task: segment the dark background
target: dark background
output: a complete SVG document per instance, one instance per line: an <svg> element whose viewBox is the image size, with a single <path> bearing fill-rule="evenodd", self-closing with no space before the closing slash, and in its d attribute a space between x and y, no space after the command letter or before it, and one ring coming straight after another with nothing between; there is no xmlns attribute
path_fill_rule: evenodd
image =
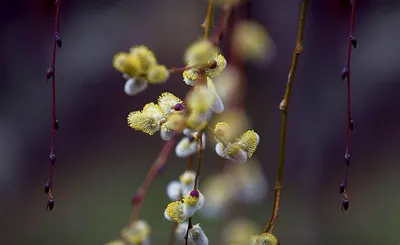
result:
<svg viewBox="0 0 400 245"><path fill-rule="evenodd" d="M132 130L126 125L126 116L130 111L140 109L146 102L155 101L160 92L169 91L182 97L188 89L177 73L163 86L154 86L134 98L123 93L123 79L112 67L113 54L136 44L145 44L154 51L159 61L169 67L182 65L183 53L188 44L202 34L201 24L206 11L206 1L194 0L63 0L61 15L61 34L65 43L57 55L57 107L60 126L56 140L57 163L54 183L56 204L53 212L45 213L46 197L42 191L48 172L48 151L50 146L51 110L50 84L46 83L45 73L50 63L55 9L51 1L1 0L0 5L0 55L0 199L0 241L4 244L53 244L64 245L102 244L119 236L120 229L125 225L130 213L130 198L140 183L164 142L157 136L151 137ZM352 106L355 125L351 146L352 163L349 183L351 204L348 213L340 212L341 196L338 189L342 178L346 117L345 83L341 82L339 74L345 62L350 14L349 1L317 0L311 2L306 24L305 51L300 60L293 90L288 128L288 136L282 207L276 233L283 245L383 244L388 245L400 244L399 146L400 142L399 84L400 70L400 2L393 0L358 1L355 24L358 46L352 54ZM246 110L252 119L254 128L261 136L257 157L271 185L274 181L277 162L280 121L279 104L283 94L293 50L301 1L270 1L254 0L253 17L267 27L276 45L276 56L268 66L246 66L247 83ZM166 183L180 175L186 161L172 156L163 177L156 180L145 203L142 215L152 226L152 244L166 244L170 225L162 216L168 200L165 194ZM271 188L268 197L259 204L236 209L232 216L246 216L262 226L269 218L273 196ZM210 240L210 244L220 244L220 228L230 220L208 221L198 217ZM218 159L210 148L205 155L204 176L216 170Z"/></svg>

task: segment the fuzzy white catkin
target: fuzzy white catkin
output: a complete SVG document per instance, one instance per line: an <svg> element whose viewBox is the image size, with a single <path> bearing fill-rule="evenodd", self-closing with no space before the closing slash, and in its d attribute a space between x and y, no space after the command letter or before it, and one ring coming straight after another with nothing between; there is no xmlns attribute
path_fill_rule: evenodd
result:
<svg viewBox="0 0 400 245"><path fill-rule="evenodd" d="M186 203L184 204L183 208L183 212L186 217L191 217L199 210L203 207L205 199L203 194L200 192L199 191L199 196L196 205L190 205ZM187 195L190 195L190 192L193 190L190 190L188 194L187 192Z"/></svg>
<svg viewBox="0 0 400 245"><path fill-rule="evenodd" d="M145 79L141 78L130 78L130 79L126 81L124 88L125 93L130 96L133 96L143 91L148 87L148 83Z"/></svg>
<svg viewBox="0 0 400 245"><path fill-rule="evenodd" d="M214 103L211 108L214 113L222 113L224 110L224 105L220 97L215 93L215 99Z"/></svg>
<svg viewBox="0 0 400 245"><path fill-rule="evenodd" d="M188 226L188 222L183 222L185 223L179 224L177 226L175 232L175 236L177 240L183 241L187 231Z"/></svg>
<svg viewBox="0 0 400 245"><path fill-rule="evenodd" d="M192 206L187 204L184 204L183 209L183 214L187 217L192 217L195 213L197 211L197 207L196 206Z"/></svg>
<svg viewBox="0 0 400 245"><path fill-rule="evenodd" d="M188 238L188 243L192 244L193 245L208 245L209 243L209 241L207 237L202 229L199 224L195 224L189 231Z"/></svg>
<svg viewBox="0 0 400 245"><path fill-rule="evenodd" d="M168 131L163 128L161 128L160 133L161 138L166 141L170 140L173 136L174 136L175 132L171 130L168 130Z"/></svg>
<svg viewBox="0 0 400 245"><path fill-rule="evenodd" d="M217 143L215 147L215 150L218 155L223 158L227 158L226 155L225 150L224 152L225 148L224 145L221 143Z"/></svg>
<svg viewBox="0 0 400 245"><path fill-rule="evenodd" d="M268 187L268 183L265 177L262 173L256 173L255 175L250 178L242 185L238 194L238 199L243 202L247 204L255 203L260 201L264 198L267 193Z"/></svg>
<svg viewBox="0 0 400 245"><path fill-rule="evenodd" d="M189 137L185 137L181 139L181 140L177 145L175 149L175 152L178 157L184 158L189 156L197 152L198 150L198 145L199 145L197 141L190 142L190 141Z"/></svg>
<svg viewBox="0 0 400 245"><path fill-rule="evenodd" d="M173 181L169 183L167 187L167 196L168 196L170 200L174 201L179 200L182 193L181 184L179 181Z"/></svg>

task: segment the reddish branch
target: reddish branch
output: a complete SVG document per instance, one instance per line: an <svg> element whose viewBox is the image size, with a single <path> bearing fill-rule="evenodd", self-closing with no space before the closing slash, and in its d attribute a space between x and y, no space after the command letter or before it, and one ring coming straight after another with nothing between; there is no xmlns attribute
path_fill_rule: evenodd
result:
<svg viewBox="0 0 400 245"><path fill-rule="evenodd" d="M56 8L55 27L53 40L52 51L52 58L50 67L48 69L46 76L48 80L52 79L51 83L52 87L52 128L51 145L49 157L50 170L48 180L45 186L45 192L48 196L47 209L48 211L52 210L54 206L53 189L53 169L55 162L55 132L58 128L58 121L56 117L56 99L55 94L56 96L55 89L55 67L56 55L57 45L60 49L62 45L62 40L60 36L59 30L60 8L61 0L56 0L55 5L56 3Z"/></svg>
<svg viewBox="0 0 400 245"><path fill-rule="evenodd" d="M147 174L142 184L139 188L136 194L132 199L132 203L133 205L131 217L128 226L132 225L138 219L140 210L144 200L149 188L153 181L159 170L163 168L167 161L167 159L170 154L171 150L175 144L176 140L175 137L165 143L155 162L154 163Z"/></svg>
<svg viewBox="0 0 400 245"><path fill-rule="evenodd" d="M342 204L342 211L346 211L349 206L349 201L347 187L347 179L350 161L351 157L349 153L349 148L351 136L351 131L353 130L354 124L351 115L351 91L350 72L351 54L352 50L352 46L357 47L357 39L355 38L354 31L355 10L356 4L356 0L350 0L351 9L351 13L349 33L348 44L347 56L345 66L341 73L342 80L347 79L347 114L346 137L346 142L344 158L345 162L345 172L344 177L342 183L340 187L340 191L343 195Z"/></svg>

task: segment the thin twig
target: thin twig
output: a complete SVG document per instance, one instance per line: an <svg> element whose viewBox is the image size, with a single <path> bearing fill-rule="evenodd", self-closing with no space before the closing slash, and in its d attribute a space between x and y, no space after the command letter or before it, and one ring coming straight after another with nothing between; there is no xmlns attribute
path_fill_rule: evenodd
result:
<svg viewBox="0 0 400 245"><path fill-rule="evenodd" d="M198 186L198 183L200 172L201 167L203 158L203 147L202 136L203 132L201 130L197 135L199 144L198 159L198 164L197 166L193 189L196 190L197 190Z"/></svg>
<svg viewBox="0 0 400 245"><path fill-rule="evenodd" d="M279 215L279 208L281 195L283 172L284 163L286 140L286 133L287 123L288 109L290 97L297 65L299 56L303 51L303 39L307 9L309 1L307 0L303 0L302 2L300 18L297 33L296 46L293 54L292 61L285 92L284 98L280 105L280 109L282 112L282 120L281 129L279 157L279 161L276 180L275 187L275 197L272 214L271 218L269 222L265 227L264 232L268 232L273 233L275 226L277 220Z"/></svg>
<svg viewBox="0 0 400 245"><path fill-rule="evenodd" d="M204 21L202 25L201 25L204 29L204 39L208 39L210 36L212 28L213 23L214 9L214 5L211 0L210 0L208 4L207 11L207 13Z"/></svg>
<svg viewBox="0 0 400 245"><path fill-rule="evenodd" d="M349 149L352 129L353 129L354 123L351 116L351 93L350 70L351 56L352 48L352 44L355 48L357 45L357 41L354 34L354 26L355 16L356 0L350 0L351 8L351 14L349 31L348 44L347 56L345 66L341 73L342 79L347 78L347 114L346 137L346 142L344 158L345 162L345 172L344 177L342 183L340 187L340 191L343 195L342 204L342 211L346 211L349 205L348 190L348 184L347 180L350 161L351 157L349 153Z"/></svg>
<svg viewBox="0 0 400 245"><path fill-rule="evenodd" d="M221 14L219 23L214 34L210 39L210 41L216 45L218 45L223 36L223 34L228 24L228 21L232 10L230 9L224 9Z"/></svg>
<svg viewBox="0 0 400 245"><path fill-rule="evenodd" d="M56 0L55 5L56 3L56 11L54 32L52 50L52 55L51 64L47 71L46 76L47 80L52 79L51 85L52 87L52 128L51 145L49 157L49 162L50 168L48 180L45 186L45 192L48 195L47 208L48 211L52 210L54 206L53 189L53 169L55 162L55 132L58 128L58 121L56 118L56 101L55 78L55 64L56 58L57 44L61 49L62 42L59 33L60 8L61 0Z"/></svg>
<svg viewBox="0 0 400 245"><path fill-rule="evenodd" d="M132 199L133 208L132 209L132 213L129 221L128 226L131 226L138 219L140 210L149 188L153 181L159 169L163 167L166 163L169 155L176 141L175 136L173 138L166 142L163 147L156 160L150 169L145 178L142 184L139 188L136 194Z"/></svg>

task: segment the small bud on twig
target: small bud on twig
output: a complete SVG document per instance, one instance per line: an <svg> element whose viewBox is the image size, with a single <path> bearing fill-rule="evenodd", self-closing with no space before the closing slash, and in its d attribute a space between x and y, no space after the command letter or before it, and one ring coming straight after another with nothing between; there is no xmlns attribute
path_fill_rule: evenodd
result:
<svg viewBox="0 0 400 245"><path fill-rule="evenodd" d="M62 46L62 39L58 34L55 39L58 47L61 48Z"/></svg>
<svg viewBox="0 0 400 245"><path fill-rule="evenodd" d="M50 198L49 197L47 204L47 211L51 211L54 207L54 199Z"/></svg>
<svg viewBox="0 0 400 245"><path fill-rule="evenodd" d="M348 211L347 210L349 207L349 200L345 199L342 201L342 207L341 208L342 212Z"/></svg>
<svg viewBox="0 0 400 245"><path fill-rule="evenodd" d="M54 69L51 67L49 68L48 69L46 75L47 80L51 79L53 77L54 73Z"/></svg>
<svg viewBox="0 0 400 245"><path fill-rule="evenodd" d="M343 182L340 186L340 193L342 194L344 192L345 188L345 184Z"/></svg>
<svg viewBox="0 0 400 245"><path fill-rule="evenodd" d="M52 151L49 155L49 160L51 165L54 165L55 163L55 158L56 158L54 153Z"/></svg>
<svg viewBox="0 0 400 245"><path fill-rule="evenodd" d="M354 120L352 119L350 119L349 126L350 130L353 131L354 129Z"/></svg>
<svg viewBox="0 0 400 245"><path fill-rule="evenodd" d="M45 188L45 194L48 194L50 190L50 186L49 183L46 183Z"/></svg>
<svg viewBox="0 0 400 245"><path fill-rule="evenodd" d="M354 37L356 36L351 36L351 43L355 49L357 47L357 43L358 43L356 38Z"/></svg>
<svg viewBox="0 0 400 245"><path fill-rule="evenodd" d="M341 75L341 79L344 80L348 75L349 71L347 67L343 68L343 69L340 74Z"/></svg>
<svg viewBox="0 0 400 245"><path fill-rule="evenodd" d="M345 153L344 158L346 165L349 165L351 159L351 155L347 153Z"/></svg>
<svg viewBox="0 0 400 245"><path fill-rule="evenodd" d="M56 130L58 130L59 124L59 123L58 119L55 119L54 124L55 131Z"/></svg>

